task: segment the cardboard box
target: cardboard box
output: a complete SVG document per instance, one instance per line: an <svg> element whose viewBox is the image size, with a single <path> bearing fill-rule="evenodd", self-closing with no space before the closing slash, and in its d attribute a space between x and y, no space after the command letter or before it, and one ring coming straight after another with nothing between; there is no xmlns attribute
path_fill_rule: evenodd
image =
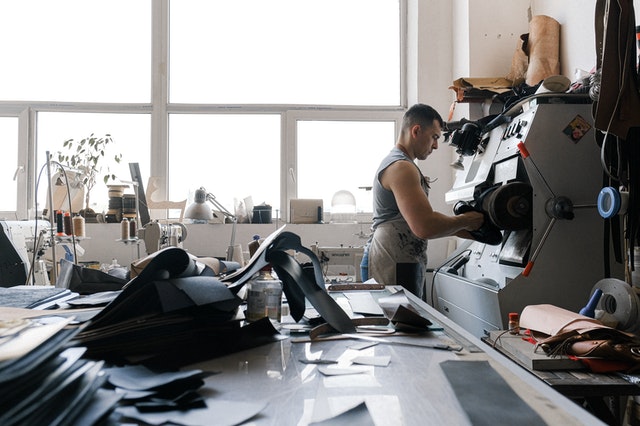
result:
<svg viewBox="0 0 640 426"><path fill-rule="evenodd" d="M290 211L289 213L290 223L305 224L318 223L322 223L323 219L323 199L290 199Z"/></svg>

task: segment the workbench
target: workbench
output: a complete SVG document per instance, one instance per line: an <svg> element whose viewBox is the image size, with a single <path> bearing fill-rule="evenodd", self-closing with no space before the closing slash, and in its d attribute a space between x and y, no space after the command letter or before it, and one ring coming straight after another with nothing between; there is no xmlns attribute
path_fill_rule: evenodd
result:
<svg viewBox="0 0 640 426"><path fill-rule="evenodd" d="M502 330L491 332L484 340L507 358L514 362L546 384L563 395L583 405L608 424L622 424L626 399L630 396L640 395L640 387L626 380L616 373L593 373L580 361L565 356L549 357L541 350L535 350L535 345L529 342L523 334L514 335Z"/></svg>
<svg viewBox="0 0 640 426"><path fill-rule="evenodd" d="M597 418L450 321L418 298L406 294L420 313L432 321L431 331L417 336L388 336L379 338L385 341L363 349L367 341L335 335L330 339L312 341L304 334L296 335L249 350L195 364L189 367L220 373L207 378L201 393L225 401L266 401L266 408L250 421L252 425L305 425L326 420L364 401L372 424L389 426L398 425L466 425L471 424L454 390L442 369L442 362L471 361L485 362L504 379L510 388L548 424L577 425L602 424ZM389 358L388 365L356 365L351 362L357 357ZM336 368L343 369L355 368L360 370L358 374L326 375L321 372ZM486 383L474 383L470 378L467 389L476 389L479 396L484 396L488 391ZM511 407L506 407L499 398L489 404L496 414L509 412ZM533 424L523 417L517 424ZM445 349L435 349L418 345L432 346L438 345Z"/></svg>

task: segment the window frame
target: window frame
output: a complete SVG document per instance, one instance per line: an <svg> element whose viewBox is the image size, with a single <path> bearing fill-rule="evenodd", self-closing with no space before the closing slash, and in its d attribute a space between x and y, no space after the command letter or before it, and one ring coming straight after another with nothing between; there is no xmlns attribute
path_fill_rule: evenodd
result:
<svg viewBox="0 0 640 426"><path fill-rule="evenodd" d="M169 63L169 0L152 1L151 16L152 46L150 70L151 76L151 103L103 103L20 101L0 101L0 116L18 117L19 133L19 165L25 168L17 175L18 195L16 217L28 219L35 204L35 184L40 165L36 165L37 119L39 112L139 113L151 115L151 135L149 159L151 175L164 178L164 192L168 186L169 157L168 122L169 114L221 114L225 113L240 114L281 114L281 159L280 180L281 198L279 202L282 219L288 221L288 206L290 199L295 198L298 190L289 170L297 173L297 146L296 124L297 120L395 121L398 129L402 113L407 107L407 0L400 0L400 89L400 105L361 107L303 105L187 104L169 103Z"/></svg>

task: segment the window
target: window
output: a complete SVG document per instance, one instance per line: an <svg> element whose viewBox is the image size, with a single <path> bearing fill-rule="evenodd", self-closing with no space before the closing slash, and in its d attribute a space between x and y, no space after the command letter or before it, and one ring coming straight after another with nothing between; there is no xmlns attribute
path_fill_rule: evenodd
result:
<svg viewBox="0 0 640 426"><path fill-rule="evenodd" d="M57 160L57 152L63 150L63 142L69 139L78 141L89 136L93 133L96 137L102 137L106 134L110 134L114 142L112 146L107 147L106 158L110 159L117 154L122 154L121 164L110 162L108 172L114 174L119 179L125 181L131 181L132 177L129 168L129 163L139 163L144 186L149 176L150 126L150 116L146 114L109 114L79 113L58 113L40 112L38 116L38 133L37 162L39 171L46 162L46 151L50 152ZM91 208L98 212L102 212L108 210L108 189L103 181L99 180L90 195ZM38 189L37 198L39 210L47 206L47 177L46 172L41 179L41 183ZM133 185L125 192L134 193ZM103 168L103 174L108 171Z"/></svg>
<svg viewBox="0 0 640 426"><path fill-rule="evenodd" d="M62 2L54 2L47 0L3 1L0 7L0 55L4 64L0 69L0 91L3 100L98 102L150 102L150 58L151 52L150 1L102 0L88 2L83 0L69 0Z"/></svg>
<svg viewBox="0 0 640 426"><path fill-rule="evenodd" d="M186 103L364 105L400 105L400 17L398 0L282 0L274 1L256 0L234 1L181 0L170 3L171 102Z"/></svg>
<svg viewBox="0 0 640 426"><path fill-rule="evenodd" d="M252 114L185 115L174 114L170 115L169 190L172 199L179 200L186 198L192 201L195 190L202 186L215 197L228 210L233 213L236 202L251 196L254 205L263 203L271 205L275 209L279 209L280 189L280 115L267 114L263 115Z"/></svg>
<svg viewBox="0 0 640 426"><path fill-rule="evenodd" d="M5 163L0 169L0 182L2 182L2 197L0 197L0 212L11 212L16 211L17 205L17 186L14 176L17 176L17 171L19 166L18 151L18 119L13 117L0 117L0 145L3 153L2 157Z"/></svg>
<svg viewBox="0 0 640 426"><path fill-rule="evenodd" d="M395 122L391 121L372 122L356 121L298 121L297 128L298 164L298 198L322 198L325 211L331 211L332 197L336 192L343 190L349 191L356 198L356 212L372 212L372 202L371 189L375 173L381 160L391 149L395 142Z"/></svg>
<svg viewBox="0 0 640 426"><path fill-rule="evenodd" d="M270 0L216 1L202 0L160 0L137 2L121 0L70 1L55 3L43 0L0 3L0 36L6 41L0 48L5 66L0 69L0 112L10 118L0 124L3 140L16 145L3 152L25 164L28 174L20 175L0 209L16 210L18 218L28 218L37 202L40 211L46 203L45 186L34 189L47 150L55 154L65 140L110 133L116 142L115 151L123 153L123 163L113 169L120 179L131 180L128 162L139 162L144 184L149 176L166 179L169 200L189 199L201 185L231 212L238 201L250 196L254 204L269 203L285 219L290 198L323 198L328 206L335 191L349 187L356 197L359 211L371 211L370 194L363 187L370 186L375 167L395 140L394 127L406 98L403 87L406 0ZM107 189L97 187L91 194L94 209L107 209ZM327 169L349 168L338 182L327 176ZM5 182L12 178L17 164L12 163L2 174ZM335 151L333 159L324 155Z"/></svg>

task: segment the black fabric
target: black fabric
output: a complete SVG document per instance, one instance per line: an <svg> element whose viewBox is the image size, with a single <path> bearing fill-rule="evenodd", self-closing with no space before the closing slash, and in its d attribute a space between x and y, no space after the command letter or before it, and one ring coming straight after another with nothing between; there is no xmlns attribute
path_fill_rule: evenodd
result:
<svg viewBox="0 0 640 426"><path fill-rule="evenodd" d="M76 265L72 262L62 259L60 262L60 270L56 284L57 287L68 288L72 291L84 295L107 291L114 291L121 290L128 280L111 275L98 270L84 267Z"/></svg>
<svg viewBox="0 0 640 426"><path fill-rule="evenodd" d="M341 333L355 333L355 327L348 316L328 294L324 285L321 266L317 256L310 250L302 245L300 237L293 233L279 230L276 234L271 236L260 246L257 259L252 259L252 263L237 273L222 279L229 282L229 289L236 294L252 276L262 268L270 264L283 282L283 290L287 296L293 318L297 321L301 319L305 309L305 300L300 296L304 295L328 324ZM309 258L313 267L313 278L310 280L311 270L306 274L302 266L286 251L295 250Z"/></svg>
<svg viewBox="0 0 640 426"><path fill-rule="evenodd" d="M506 112L512 107L523 99L535 94L542 82L539 83L532 86L530 86L523 82L521 84L514 86L511 90L495 96L494 101L503 103L503 111Z"/></svg>
<svg viewBox="0 0 640 426"><path fill-rule="evenodd" d="M396 283L401 285L406 289L410 291L418 297L422 299L423 297L425 283L426 278L424 273L423 264L419 263L396 263Z"/></svg>
<svg viewBox="0 0 640 426"><path fill-rule="evenodd" d="M129 282L118 296L93 318L90 324L84 329L84 333L102 327L109 326L136 318L170 314L209 306L209 316L215 310L221 319L231 319L241 301L215 277L195 275L197 268L194 262L182 248L169 247L159 251L138 276Z"/></svg>
<svg viewBox="0 0 640 426"><path fill-rule="evenodd" d="M304 294L322 317L337 330L342 333L351 333L355 332L355 327L347 315L337 304L324 288L321 288L306 278L302 269L298 263L289 255L283 251L275 251L269 254L269 258L277 272L284 270L302 290Z"/></svg>
<svg viewBox="0 0 640 426"><path fill-rule="evenodd" d="M457 399L469 418L470 422L475 426L518 425L533 425L537 426L547 424L532 408L517 395L509 385L491 366L487 361L454 361L450 360L439 363L456 395Z"/></svg>
<svg viewBox="0 0 640 426"><path fill-rule="evenodd" d="M0 258L0 286L5 287L9 287L17 285L25 285L27 277L25 264L19 255L14 246L2 227L0 225L0 250L2 254Z"/></svg>
<svg viewBox="0 0 640 426"><path fill-rule="evenodd" d="M296 234L282 232L265 242L259 255L243 270L231 275L228 284L215 277L199 274L196 262L181 248L169 247L157 252L136 278L126 284L120 294L92 319L76 337L76 343L87 348L87 356L118 362L143 362L148 365L176 367L260 345L278 339L278 333L268 319L242 326L237 311L243 300L236 294L257 271L271 264L283 281L283 286L293 310L305 309L305 296L333 328L344 333L355 333L355 327L347 315L329 295L324 287L319 261L311 251L301 246L300 238ZM313 265L313 279L307 278L302 267L286 250L296 250L310 257Z"/></svg>

